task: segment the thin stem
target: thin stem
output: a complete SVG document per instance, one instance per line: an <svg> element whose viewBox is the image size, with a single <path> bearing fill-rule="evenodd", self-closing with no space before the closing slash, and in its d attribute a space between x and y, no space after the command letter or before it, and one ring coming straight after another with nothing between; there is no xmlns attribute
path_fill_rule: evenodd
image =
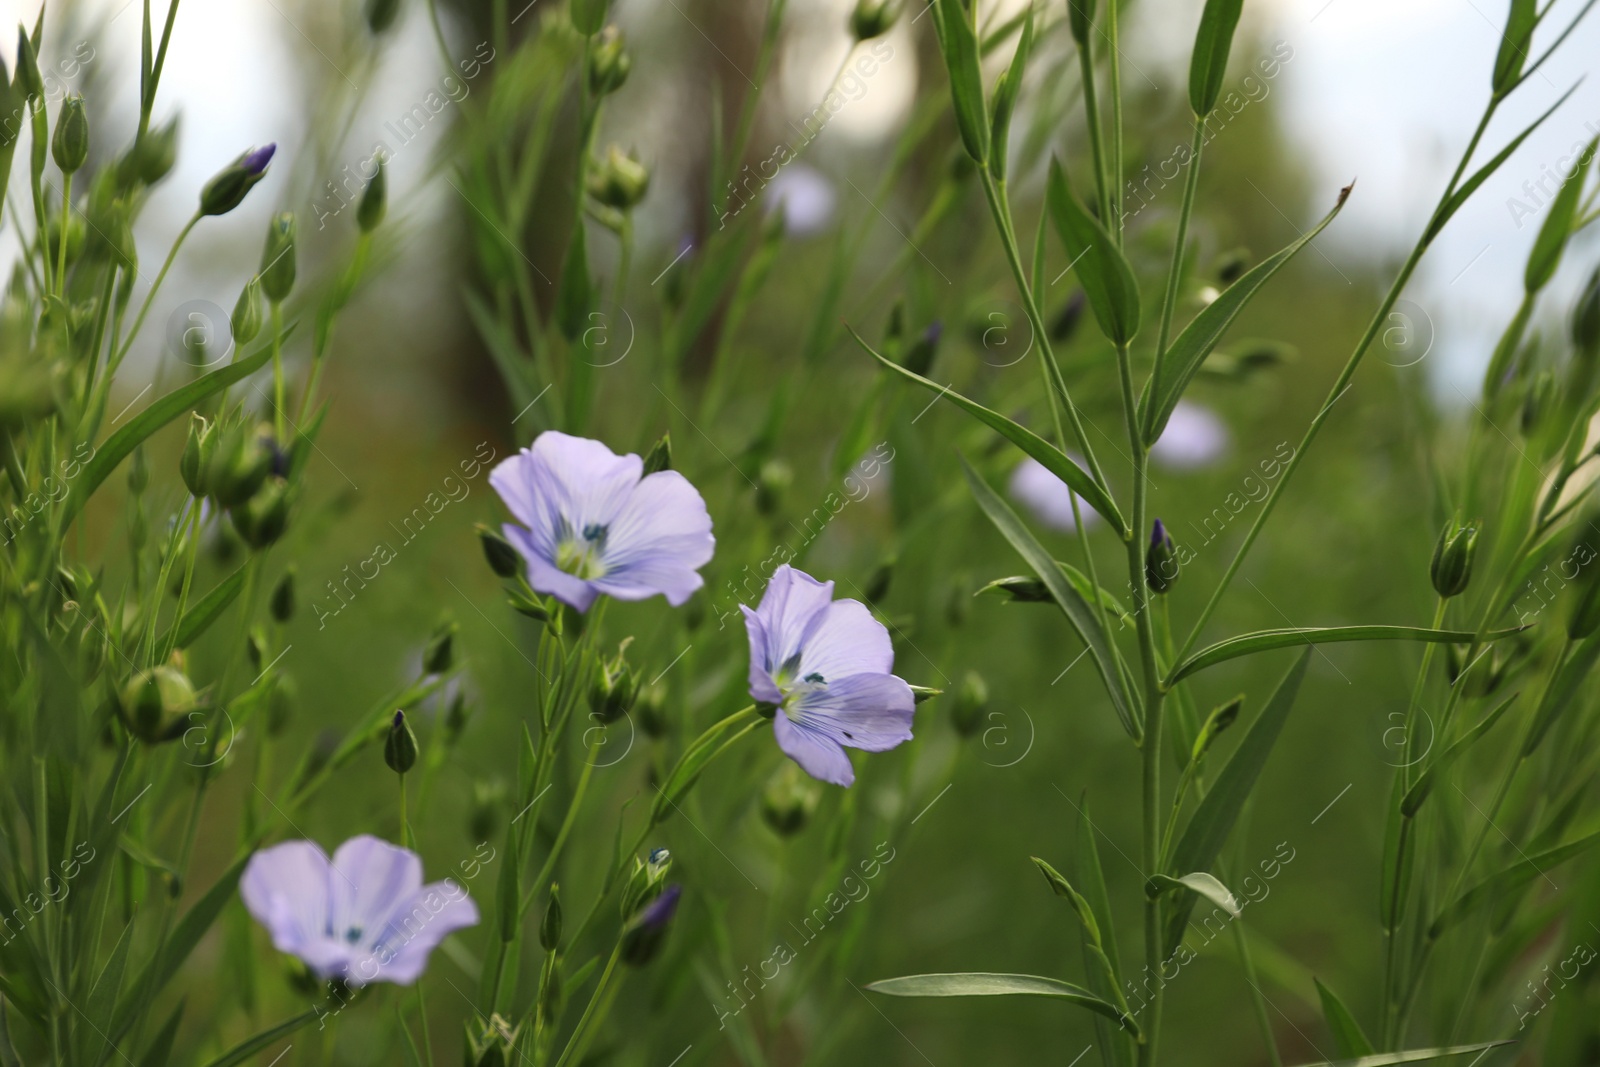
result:
<svg viewBox="0 0 1600 1067"><path fill-rule="evenodd" d="M1091 35L1083 47L1079 49L1081 83L1083 88L1086 122L1089 137L1098 208L1102 218L1109 220L1111 213L1108 185L1105 172L1104 153L1096 94Z"/></svg>
<svg viewBox="0 0 1600 1067"><path fill-rule="evenodd" d="M1109 0L1107 7L1107 33L1110 49L1108 57L1109 71L1109 88L1112 106L1112 124L1109 169L1111 218L1107 223L1117 244L1121 246L1123 235L1123 184L1124 122L1121 86L1119 32L1119 12L1120 0Z"/></svg>
<svg viewBox="0 0 1600 1067"><path fill-rule="evenodd" d="M65 298L65 279L68 224L71 207L71 198L73 174L69 172L64 175L58 242L58 264L55 276L54 290L57 296Z"/></svg>
<svg viewBox="0 0 1600 1067"><path fill-rule="evenodd" d="M569 1061L578 1062L582 1052L591 1041L587 1031L602 998L610 989L621 953L621 944L620 940L611 955L590 999L563 1051L556 1061L555 1067L561 1067Z"/></svg>
<svg viewBox="0 0 1600 1067"><path fill-rule="evenodd" d="M202 216L197 212L184 226L175 240L126 336L108 364L107 373L105 381L109 381L132 345L152 304L155 297L174 261L179 250L191 231L200 221Z"/></svg>
<svg viewBox="0 0 1600 1067"><path fill-rule="evenodd" d="M1195 118L1191 152L1174 243L1171 264L1162 307L1156 352L1157 373L1167 349L1171 334L1171 327L1184 268L1188 230L1196 195L1201 154L1204 143L1204 119L1199 116Z"/></svg>
<svg viewBox="0 0 1600 1067"><path fill-rule="evenodd" d="M280 301L270 301L270 313L272 334L271 351L274 391L274 410L273 417L275 438L281 445L286 439L286 403L284 374L282 360L283 323L281 305Z"/></svg>

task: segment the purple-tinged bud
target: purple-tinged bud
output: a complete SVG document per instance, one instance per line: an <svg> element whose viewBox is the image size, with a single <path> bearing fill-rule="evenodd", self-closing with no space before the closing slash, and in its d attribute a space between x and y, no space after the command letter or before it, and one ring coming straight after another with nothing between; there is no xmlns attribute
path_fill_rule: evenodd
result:
<svg viewBox="0 0 1600 1067"><path fill-rule="evenodd" d="M914 373L925 376L931 371L943 332L943 323L936 320L930 324L910 346L904 361L904 366Z"/></svg>
<svg viewBox="0 0 1600 1067"><path fill-rule="evenodd" d="M221 215L232 211L241 204L252 187L262 180L275 152L276 144L269 144L264 147L253 149L241 155L212 178L202 190L200 200L200 213L206 216Z"/></svg>
<svg viewBox="0 0 1600 1067"><path fill-rule="evenodd" d="M417 758L417 740L406 720L403 710L397 710L393 717L390 728L385 737L384 755L385 761L389 768L398 774L405 775L414 765Z"/></svg>
<svg viewBox="0 0 1600 1067"><path fill-rule="evenodd" d="M1149 589L1158 594L1166 594L1176 582L1179 575L1179 564L1173 540L1158 517L1153 524L1146 564L1146 578Z"/></svg>
<svg viewBox="0 0 1600 1067"><path fill-rule="evenodd" d="M631 966L644 966L656 956L664 940L679 903L683 887L675 884L667 887L657 898L644 908L630 924L623 934L620 952L621 961Z"/></svg>

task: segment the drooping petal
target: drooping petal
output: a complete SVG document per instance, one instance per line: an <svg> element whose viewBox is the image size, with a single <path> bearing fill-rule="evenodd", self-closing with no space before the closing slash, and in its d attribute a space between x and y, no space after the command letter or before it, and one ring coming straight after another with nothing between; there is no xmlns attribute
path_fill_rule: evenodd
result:
<svg viewBox="0 0 1600 1067"><path fill-rule="evenodd" d="M359 982L384 981L405 985L414 982L425 968L430 954L451 932L478 924L480 916L476 905L461 886L452 881L440 881L423 886L399 902L392 910L370 952L354 962L351 969L352 978Z"/></svg>
<svg viewBox="0 0 1600 1067"><path fill-rule="evenodd" d="M812 617L801 640L802 652L798 675L806 679L816 673L827 681L859 674L888 675L893 665L892 642L885 626L875 618L864 604L852 599L833 601Z"/></svg>
<svg viewBox="0 0 1600 1067"><path fill-rule="evenodd" d="M886 751L912 738L914 697L908 684L893 675L873 673L849 676L808 691L790 714L804 727L831 738L838 744L873 752Z"/></svg>
<svg viewBox="0 0 1600 1067"><path fill-rule="evenodd" d="M330 936L331 899L331 864L322 849L310 841L289 841L260 850L251 857L240 880L240 894L250 914L268 930L275 948L303 959L322 977L338 974L346 954L344 947Z"/></svg>
<svg viewBox="0 0 1600 1067"><path fill-rule="evenodd" d="M762 624L766 639L764 668L770 673L776 672L789 660L801 651L802 641L814 616L825 609L832 599L834 583L820 581L785 564L776 569L756 610Z"/></svg>
<svg viewBox="0 0 1600 1067"><path fill-rule="evenodd" d="M711 521L703 498L688 480L675 471L658 471L639 481L608 525L602 560L605 572L592 583L603 593L624 600L639 600L660 593L674 606L682 605L704 582L696 570L711 560L715 545Z"/></svg>
<svg viewBox="0 0 1600 1067"><path fill-rule="evenodd" d="M815 779L846 787L854 782L854 773L849 759L840 745L823 731L790 720L786 713L779 711L774 720L774 733L778 746L804 770Z"/></svg>
<svg viewBox="0 0 1600 1067"><path fill-rule="evenodd" d="M750 649L749 671L748 675L750 696L756 701L776 705L782 703L783 697L767 668L769 641L764 625L756 611L744 605L739 605L745 619Z"/></svg>
<svg viewBox="0 0 1600 1067"><path fill-rule="evenodd" d="M422 864L417 854L369 835L359 835L342 844L333 857L330 884L332 902L330 920L333 935L355 944L368 944L382 930L399 903L412 897L422 885Z"/></svg>

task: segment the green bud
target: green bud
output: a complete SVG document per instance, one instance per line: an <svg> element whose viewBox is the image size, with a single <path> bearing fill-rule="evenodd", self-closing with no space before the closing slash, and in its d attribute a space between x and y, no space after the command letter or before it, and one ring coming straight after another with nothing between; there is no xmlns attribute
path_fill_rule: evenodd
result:
<svg viewBox="0 0 1600 1067"><path fill-rule="evenodd" d="M989 703L989 693L985 680L975 671L968 670L957 693L952 709L952 722L958 734L963 737L971 737L982 723L983 715Z"/></svg>
<svg viewBox="0 0 1600 1067"><path fill-rule="evenodd" d="M904 361L904 366L914 373L925 376L931 372L938 350L943 328L942 323L935 320L909 346Z"/></svg>
<svg viewBox="0 0 1600 1067"><path fill-rule="evenodd" d="M268 698L266 730L269 736L278 737L283 733L289 723L297 694L297 688L292 676L281 673L274 681Z"/></svg>
<svg viewBox="0 0 1600 1067"><path fill-rule="evenodd" d="M1096 8L1096 0L1068 0L1069 27L1072 37L1081 49L1088 46Z"/></svg>
<svg viewBox="0 0 1600 1067"><path fill-rule="evenodd" d="M591 93L598 98L613 93L623 85L631 70L631 59L625 49L622 34L615 25L610 25L591 40L589 56L589 84Z"/></svg>
<svg viewBox="0 0 1600 1067"><path fill-rule="evenodd" d="M286 570L275 587L270 600L270 610L274 619L280 623L286 623L292 619L296 607L295 590L296 568L292 563Z"/></svg>
<svg viewBox="0 0 1600 1067"><path fill-rule="evenodd" d="M252 277L242 290L233 309L230 319L230 329L234 342L239 345L246 345L259 334L262 323L262 315L260 305L260 294L261 286L259 277Z"/></svg>
<svg viewBox="0 0 1600 1067"><path fill-rule="evenodd" d="M268 145L242 154L216 174L202 190L200 198L200 214L207 216L223 215L238 207L252 188L262 180L275 151L275 145Z"/></svg>
<svg viewBox="0 0 1600 1067"><path fill-rule="evenodd" d="M134 449L130 463L128 475L128 486L131 493L135 495L142 494L149 485L149 464L144 448L141 446Z"/></svg>
<svg viewBox="0 0 1600 1067"><path fill-rule="evenodd" d="M416 738L407 721L403 710L396 710L385 737L384 752L385 763L395 773L403 775L410 771L416 762L418 749Z"/></svg>
<svg viewBox="0 0 1600 1067"><path fill-rule="evenodd" d="M623 921L631 919L660 896L672 864L671 852L665 848L656 848L649 853L647 861L641 861L635 856L629 878L623 889L620 905Z"/></svg>
<svg viewBox="0 0 1600 1067"><path fill-rule="evenodd" d="M424 652L423 661L424 671L429 674L444 674L454 666L454 638L459 629L459 624L452 619L439 625L431 637Z"/></svg>
<svg viewBox="0 0 1600 1067"><path fill-rule="evenodd" d="M488 565L497 576L509 579L517 577L521 570L522 564L521 556L502 535L485 525L480 523L475 526Z"/></svg>
<svg viewBox="0 0 1600 1067"><path fill-rule="evenodd" d="M784 495L793 482L793 471L788 463L780 459L772 459L765 462L758 473L756 499L758 511L765 515L772 515L777 511Z"/></svg>
<svg viewBox="0 0 1600 1067"><path fill-rule="evenodd" d="M541 946L546 952L555 952L560 943L563 919L559 896L559 886L552 883L546 910L539 928L539 938Z"/></svg>
<svg viewBox="0 0 1600 1067"><path fill-rule="evenodd" d="M657 898L638 913L624 931L620 947L620 959L629 966L642 966L650 962L658 953L665 939L681 895L681 885L672 885L663 890Z"/></svg>
<svg viewBox="0 0 1600 1067"><path fill-rule="evenodd" d="M668 724L664 713L667 696L667 690L664 684L658 682L644 687L638 697L635 708L640 729L650 738L659 739L665 736Z"/></svg>
<svg viewBox="0 0 1600 1067"><path fill-rule="evenodd" d="M1052 597L1047 587L1042 580L1031 576L1016 576L994 580L978 590L976 595L992 592L1008 596L1012 601L1030 603L1051 601Z"/></svg>
<svg viewBox="0 0 1600 1067"><path fill-rule="evenodd" d="M498 1013L494 1013L486 1020L478 1016L476 1025L467 1027L467 1067L505 1067L528 1059L527 1054L514 1048L522 1026L514 1027ZM553 984L559 987L561 983L558 976Z"/></svg>
<svg viewBox="0 0 1600 1067"><path fill-rule="evenodd" d="M64 174L72 174L81 169L87 158L89 146L89 126L83 99L81 95L75 93L67 96L63 103L56 125L51 147L54 160Z"/></svg>
<svg viewBox="0 0 1600 1067"><path fill-rule="evenodd" d="M465 728L471 716L471 710L464 692L458 688L446 710L444 724L447 741L452 744L458 739ZM488 839L486 834L480 841Z"/></svg>
<svg viewBox="0 0 1600 1067"><path fill-rule="evenodd" d="M1156 594L1166 594L1177 581L1179 574L1179 564L1173 541L1159 517L1153 525L1146 561L1146 578L1148 587Z"/></svg>
<svg viewBox="0 0 1600 1067"><path fill-rule="evenodd" d="M387 204L387 184L385 160L381 152L374 157L375 167L373 175L369 181L358 207L357 218L358 226L363 233L369 233L376 229L385 216Z"/></svg>
<svg viewBox="0 0 1600 1067"><path fill-rule="evenodd" d="M761 796L761 813L763 820L774 833L781 837L790 837L803 830L815 812L821 800L821 786L791 761L782 762L766 783Z"/></svg>
<svg viewBox="0 0 1600 1067"><path fill-rule="evenodd" d="M626 648L632 638L624 639L614 659L597 663L589 697L591 711L601 723L611 723L621 718L631 710L638 695L639 680L625 658Z"/></svg>
<svg viewBox="0 0 1600 1067"><path fill-rule="evenodd" d="M201 708L201 703L191 682L181 670L170 666L162 666L139 672L126 682L119 693L118 709L123 722L134 736L148 743L166 742L180 736L189 725L188 716Z"/></svg>
<svg viewBox="0 0 1600 1067"><path fill-rule="evenodd" d="M394 24L400 8L400 0L367 0L365 11L366 21L370 32L375 35L382 34Z"/></svg>
<svg viewBox="0 0 1600 1067"><path fill-rule="evenodd" d="M586 182L588 193L600 204L622 211L629 211L642 201L649 189L650 171L635 158L622 152L616 145L611 145L603 162L590 160Z"/></svg>
<svg viewBox="0 0 1600 1067"><path fill-rule="evenodd" d="M131 156L132 171L145 186L153 186L169 174L175 165L179 130L179 118L175 116L164 124L153 128L135 143Z"/></svg>
<svg viewBox="0 0 1600 1067"><path fill-rule="evenodd" d="M1215 739L1219 735L1236 721L1244 701L1242 694L1213 709L1198 733L1191 751L1191 762L1198 764Z"/></svg>
<svg viewBox="0 0 1600 1067"><path fill-rule="evenodd" d="M858 0L850 18L850 30L856 41L863 41L881 36L891 29L898 15L898 8L892 0Z"/></svg>
<svg viewBox="0 0 1600 1067"><path fill-rule="evenodd" d="M232 507L229 511L234 527L246 544L258 551L276 542L286 530L291 503L291 495L287 480L273 475L243 504Z"/></svg>
<svg viewBox="0 0 1600 1067"><path fill-rule="evenodd" d="M223 508L234 508L250 500L262 487L271 469L273 455L269 443L251 427L236 424L220 435L212 454L210 467L203 482Z"/></svg>
<svg viewBox="0 0 1600 1067"><path fill-rule="evenodd" d="M1460 595L1469 584L1479 531L1479 523L1462 524L1459 519L1451 519L1440 532L1430 565L1430 576L1433 586L1440 597L1449 598Z"/></svg>
<svg viewBox="0 0 1600 1067"><path fill-rule="evenodd" d="M1227 251L1218 257L1214 266L1214 273L1219 286L1226 288L1239 278L1251 266L1251 256L1248 249L1241 247Z"/></svg>
<svg viewBox="0 0 1600 1067"><path fill-rule="evenodd" d="M37 62L37 56L34 45L25 28L18 25L17 68L15 75L15 86L22 93L25 100L43 101L44 97L44 88Z"/></svg>
<svg viewBox="0 0 1600 1067"><path fill-rule="evenodd" d="M672 469L672 451L670 439L670 433L663 435L652 447L645 457L643 463L643 476Z"/></svg>
<svg viewBox="0 0 1600 1067"><path fill-rule="evenodd" d="M468 828L472 841L487 842L497 831L506 796L506 785L500 780L474 782L472 802L469 809Z"/></svg>
<svg viewBox="0 0 1600 1067"><path fill-rule="evenodd" d="M278 304L287 299L294 285L296 277L296 224L294 215L288 211L274 216L270 222L258 273L262 291L271 303Z"/></svg>

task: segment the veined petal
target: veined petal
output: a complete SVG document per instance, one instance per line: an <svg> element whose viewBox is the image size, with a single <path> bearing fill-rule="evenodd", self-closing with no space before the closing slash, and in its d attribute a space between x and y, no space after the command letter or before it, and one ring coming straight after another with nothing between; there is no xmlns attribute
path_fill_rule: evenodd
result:
<svg viewBox="0 0 1600 1067"><path fill-rule="evenodd" d="M800 725L819 734L830 737L838 744L875 752L888 750L912 738L914 697L907 683L892 675L872 673L845 677L808 691L792 713Z"/></svg>
<svg viewBox="0 0 1600 1067"><path fill-rule="evenodd" d="M892 643L886 627L874 617L865 605L853 599L833 601L812 617L800 641L801 655L798 676L803 678L819 675L828 682L858 674L888 675L893 665Z"/></svg>
<svg viewBox="0 0 1600 1067"><path fill-rule="evenodd" d="M774 735L780 748L813 778L841 786L850 786L854 780L854 772L848 757L841 746L824 732L790 720L785 713L781 712L774 718Z"/></svg>
<svg viewBox="0 0 1600 1067"><path fill-rule="evenodd" d="M776 569L756 610L761 621L766 638L763 667L770 673L774 673L802 650L802 641L813 618L827 607L832 598L834 582L822 582L785 564Z"/></svg>
<svg viewBox="0 0 1600 1067"><path fill-rule="evenodd" d="M332 934L354 944L369 945L382 931L398 904L414 895L422 885L422 864L417 854L369 835L360 835L346 841L336 852L332 861L330 922Z"/></svg>
<svg viewBox="0 0 1600 1067"><path fill-rule="evenodd" d="M700 493L680 474L674 471L659 471L638 482L608 526L605 547L601 557L605 572L593 582L602 592L629 601L661 593L676 607L704 584L696 570L711 560L715 545L710 517Z"/></svg>
<svg viewBox="0 0 1600 1067"><path fill-rule="evenodd" d="M513 524L503 524L502 531L507 539L522 555L528 566L527 577L530 587L538 592L555 596L581 612L586 612L600 592L590 583L559 569L552 561L554 549L548 557L538 546L536 537L529 531Z"/></svg>
<svg viewBox="0 0 1600 1067"><path fill-rule="evenodd" d="M478 924L478 908L461 886L451 881L440 881L423 886L401 901L392 911L370 953L354 962L350 977L359 982L386 981L403 985L413 983L424 970L430 953L451 932Z"/></svg>
<svg viewBox="0 0 1600 1067"><path fill-rule="evenodd" d="M260 850L250 858L240 882L240 894L251 915L267 929L276 948L314 962L304 954L329 935L331 914L330 861L320 847L310 841L289 841ZM319 961L328 962L326 953L316 952Z"/></svg>
<svg viewBox="0 0 1600 1067"><path fill-rule="evenodd" d="M767 652L769 640L760 616L748 606L739 605L745 619L750 649L750 656L748 680L750 696L756 701L776 705L782 703L783 696L765 665L768 658Z"/></svg>

